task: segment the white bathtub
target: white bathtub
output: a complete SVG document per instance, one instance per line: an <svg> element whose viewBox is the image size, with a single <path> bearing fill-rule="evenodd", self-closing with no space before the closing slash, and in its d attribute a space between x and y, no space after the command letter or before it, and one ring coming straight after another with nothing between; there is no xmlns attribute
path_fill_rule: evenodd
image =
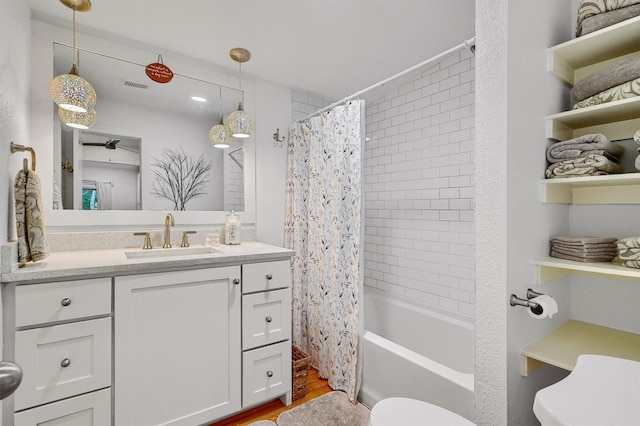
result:
<svg viewBox="0 0 640 426"><path fill-rule="evenodd" d="M359 398L365 405L371 407L381 399L394 396L409 397L429 402L459 414L473 421L474 401L474 329L472 319L389 295L366 287L364 298L365 329L363 339L363 358L362 381Z"/></svg>

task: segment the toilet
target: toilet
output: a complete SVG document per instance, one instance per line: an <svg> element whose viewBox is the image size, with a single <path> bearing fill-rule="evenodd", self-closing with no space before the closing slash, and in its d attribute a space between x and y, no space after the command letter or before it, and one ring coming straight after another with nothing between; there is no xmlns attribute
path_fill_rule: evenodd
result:
<svg viewBox="0 0 640 426"><path fill-rule="evenodd" d="M598 355L580 355L573 370L567 377L552 385L538 391L534 399L533 412L543 426L579 425L586 426L626 426L640 423L640 362L613 357Z"/></svg>
<svg viewBox="0 0 640 426"><path fill-rule="evenodd" d="M400 397L393 397L384 399L375 404L371 410L369 426L396 426L400 425L407 426L439 426L443 425L452 426L473 426L474 424L462 416L430 403L413 399Z"/></svg>

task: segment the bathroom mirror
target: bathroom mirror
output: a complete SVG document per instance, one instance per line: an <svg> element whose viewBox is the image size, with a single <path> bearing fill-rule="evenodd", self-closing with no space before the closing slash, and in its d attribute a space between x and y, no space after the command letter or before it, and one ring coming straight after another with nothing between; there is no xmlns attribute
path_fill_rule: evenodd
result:
<svg viewBox="0 0 640 426"><path fill-rule="evenodd" d="M53 210L230 211L243 211L245 207L244 146L238 139L227 149L214 148L208 139L209 129L219 121L221 111L225 116L237 108L242 92L232 88L175 73L169 83L156 83L145 74L145 65L86 50L79 49L79 74L94 86L97 96L95 127L87 130L73 129L61 123L54 107L54 183ZM54 42L53 65L54 75L67 73L73 60L72 47Z"/></svg>

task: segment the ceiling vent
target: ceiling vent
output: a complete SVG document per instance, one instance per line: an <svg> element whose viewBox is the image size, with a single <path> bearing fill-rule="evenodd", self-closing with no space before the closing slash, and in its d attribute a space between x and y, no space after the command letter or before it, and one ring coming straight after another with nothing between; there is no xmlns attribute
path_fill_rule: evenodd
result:
<svg viewBox="0 0 640 426"><path fill-rule="evenodd" d="M149 85L142 83L125 80L123 82L124 87L125 86L127 86L145 90L149 88Z"/></svg>

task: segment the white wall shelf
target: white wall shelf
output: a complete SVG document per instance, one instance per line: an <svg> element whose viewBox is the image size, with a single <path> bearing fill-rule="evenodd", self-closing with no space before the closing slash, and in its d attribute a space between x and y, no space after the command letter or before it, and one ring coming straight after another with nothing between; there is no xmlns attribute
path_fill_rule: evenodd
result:
<svg viewBox="0 0 640 426"><path fill-rule="evenodd" d="M561 141L593 133L601 133L606 135L608 139L613 141L632 138L634 134L640 127L640 96L621 100L555 114L546 116L546 137ZM637 39L640 40L640 34Z"/></svg>
<svg viewBox="0 0 640 426"><path fill-rule="evenodd" d="M537 341L524 348L521 352L521 375L527 376L545 363L567 370L572 371L575 366L578 356L582 354L591 354L611 356L638 361L640 361L640 335L578 321L569 320Z"/></svg>
<svg viewBox="0 0 640 426"><path fill-rule="evenodd" d="M541 199L543 203L568 204L589 204L593 205L610 204L640 204L640 173L627 173L599 176L590 176L570 178L563 178L543 179L541 185Z"/></svg>
<svg viewBox="0 0 640 426"><path fill-rule="evenodd" d="M640 282L640 269L626 267L616 262L582 262L560 259L558 258L548 257L536 261L535 264L537 269L536 278L536 284L543 284L554 279L559 278L574 273L590 274L610 277L618 279L622 279L636 281Z"/></svg>
<svg viewBox="0 0 640 426"><path fill-rule="evenodd" d="M636 17L566 42L547 49L547 69L562 80L572 85L581 79L606 66L622 57L640 50L640 17Z"/></svg>

